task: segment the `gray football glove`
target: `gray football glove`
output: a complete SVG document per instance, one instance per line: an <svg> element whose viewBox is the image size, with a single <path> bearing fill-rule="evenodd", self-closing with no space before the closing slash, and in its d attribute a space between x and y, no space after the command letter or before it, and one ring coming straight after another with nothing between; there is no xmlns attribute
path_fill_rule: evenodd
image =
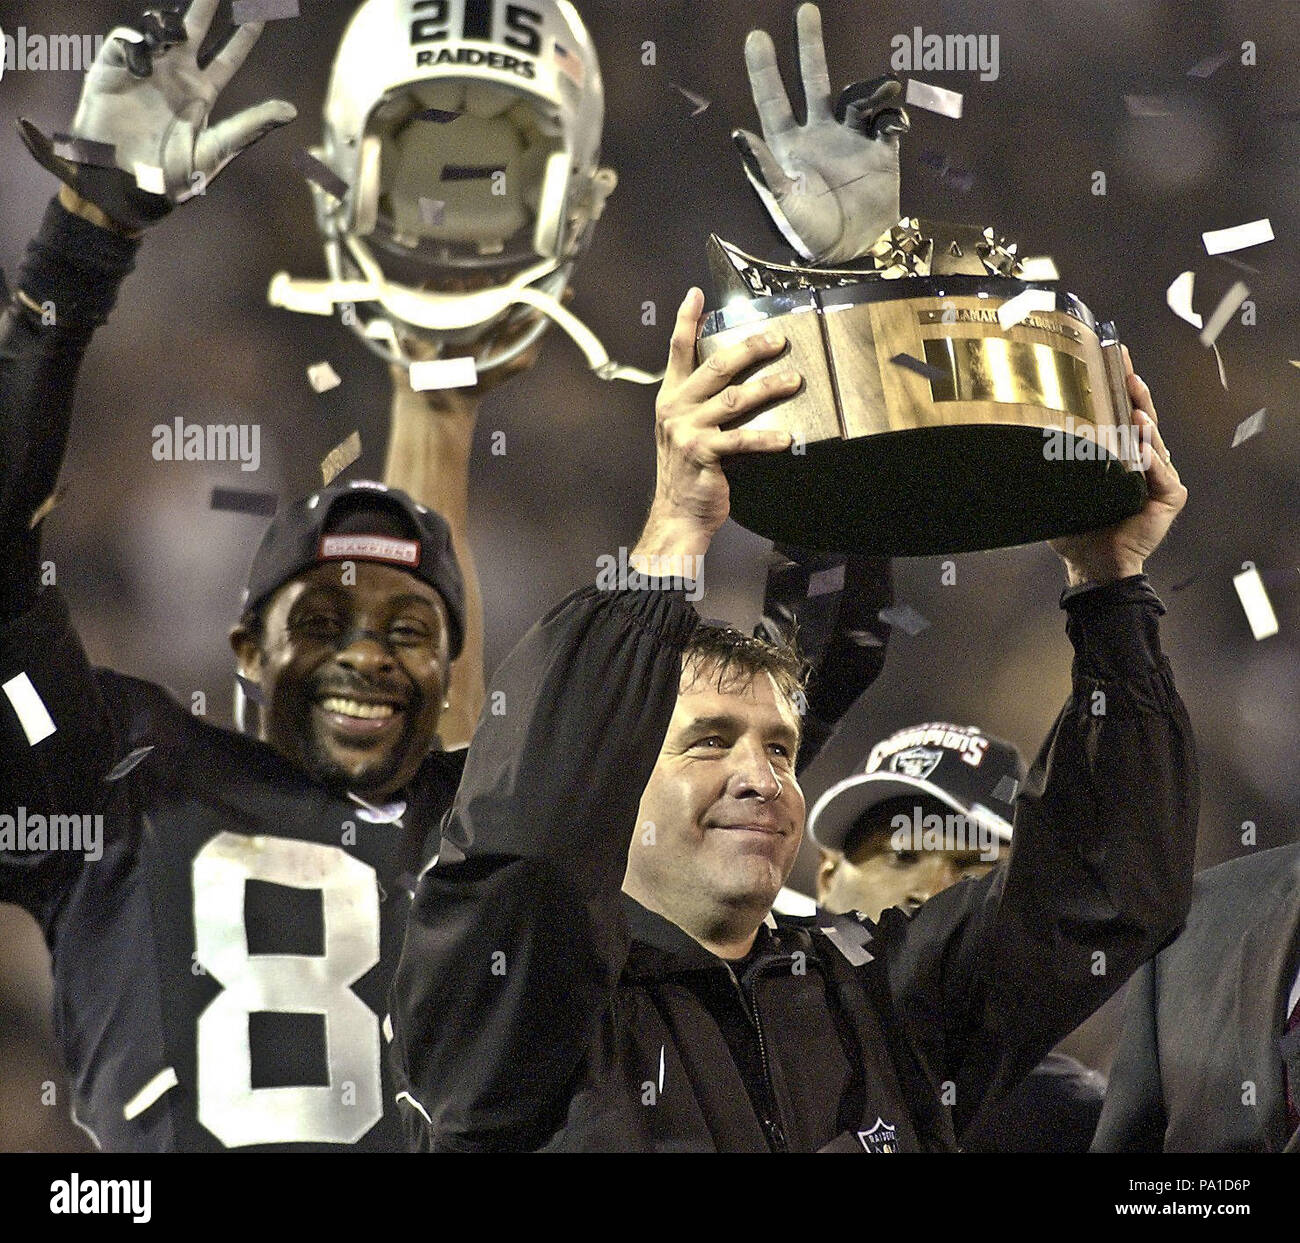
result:
<svg viewBox="0 0 1300 1243"><path fill-rule="evenodd" d="M119 225L139 230L165 216L176 205L206 191L207 185L238 155L276 128L296 118L296 108L282 100L266 101L210 127L207 122L219 95L258 41L264 22L240 25L202 68L197 57L220 0L193 0L183 19L175 12L153 8L145 13L140 31L124 27L114 29L88 73L68 141L55 144L25 118L18 122L20 134L36 160Z"/></svg>
<svg viewBox="0 0 1300 1243"><path fill-rule="evenodd" d="M763 132L763 139L746 130L733 131L733 138L741 152L747 176L783 236L803 258L821 264L845 263L863 257L879 236L899 220L899 136L911 126L901 102L902 86L890 76L854 84L841 93L833 113L820 10L812 3L800 5L796 18L800 60L807 111L805 124L797 124L779 70L774 43L765 31L751 31L744 51L751 87Z"/></svg>

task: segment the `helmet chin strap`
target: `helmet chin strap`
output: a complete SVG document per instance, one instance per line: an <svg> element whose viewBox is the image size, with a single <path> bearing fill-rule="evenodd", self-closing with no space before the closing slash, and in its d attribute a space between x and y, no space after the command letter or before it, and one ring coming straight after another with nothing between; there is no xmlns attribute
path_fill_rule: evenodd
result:
<svg viewBox="0 0 1300 1243"><path fill-rule="evenodd" d="M411 355L393 320L381 317L370 321L358 333L366 347L389 364L401 366L407 370L417 363L425 360ZM538 317L535 322L527 327L517 340L494 351L489 350L480 355L474 355L475 373L480 376L508 363L532 347L550 326L550 321L544 317ZM463 352L468 346L438 338L434 339L420 338L435 348L434 359L456 357L458 349Z"/></svg>
<svg viewBox="0 0 1300 1243"><path fill-rule="evenodd" d="M619 364L611 359L596 334L552 295L531 286L517 291L516 301L536 308L566 332L582 351L594 373L602 380L621 380L644 385L655 385L662 381L664 372L650 373L640 369Z"/></svg>
<svg viewBox="0 0 1300 1243"><path fill-rule="evenodd" d="M272 305L300 313L331 316L340 304L379 303L394 321L415 328L442 332L457 331L488 323L516 304L533 307L565 331L583 353L598 378L652 385L660 382L663 373L654 374L613 362L594 332L563 305L558 298L531 285L556 272L560 261L550 258L518 274L506 288L454 294L414 289L388 281L366 246L356 237L347 237L343 244L362 274L361 279L300 280L282 271L273 278L267 297ZM542 323L495 358L486 359L477 366L481 372L502 364L527 349L546 327ZM408 367L412 364L394 338L394 360Z"/></svg>

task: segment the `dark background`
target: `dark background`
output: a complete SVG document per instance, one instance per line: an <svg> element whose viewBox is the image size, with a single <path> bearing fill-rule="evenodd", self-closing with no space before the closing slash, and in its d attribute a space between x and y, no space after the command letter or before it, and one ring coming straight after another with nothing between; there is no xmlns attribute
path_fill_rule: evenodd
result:
<svg viewBox="0 0 1300 1243"><path fill-rule="evenodd" d="M1015 4L823 2L833 87L888 71L890 38L920 25L925 32L998 35L1001 77L985 84L976 73L919 72L916 77L966 94L960 121L915 109L902 160L905 211L996 226L1032 254L1052 254L1067 286L1103 318L1114 317L1156 399L1162 426L1192 500L1150 570L1170 609L1163 636L1198 733L1203 774L1202 867L1239 854L1242 822L1256 824L1260 849L1292 839L1297 811L1295 701L1300 669L1295 489L1299 281L1300 34L1285 0L1045 0ZM353 4L303 0L300 19L274 23L221 102L219 115L276 94L298 104L301 119L236 163L209 192L151 233L111 323L100 332L83 371L62 507L46 524L46 543L93 660L207 699L209 716L228 722L232 661L225 637L263 520L208 510L213 484L299 494L319 481L318 461L355 428L367 450L351 477L380 477L389 396L387 371L339 324L269 309L264 294L272 273L324 274L307 192L290 161L294 148L315 143L328 65ZM751 252L786 257L742 175L729 130L757 127L741 57L745 31L761 24L773 32L793 87L792 2L580 3L602 59L607 96L605 158L621 179L576 279L574 306L619 360L658 370L677 303L690 283L707 284L703 241L714 228ZM598 555L634 543L653 485L653 390L595 380L564 336L552 332L537 370L491 396L481 413L473 479L474 538L486 598L489 671L533 620L594 573ZM888 731L925 719L977 722L1034 753L1068 690L1069 651L1057 602L1063 570L1041 546L957 557L957 585L941 586L939 558L897 563L898 596L932 623L916 638L896 631L885 673L804 782L809 804ZM78 1146L50 1032L48 966L37 928L24 913L0 908L0 1149ZM67 128L81 87L76 73L12 71L0 83L0 262L11 277L55 183L29 159L8 121L25 114L47 130ZM261 423L263 468L153 462L151 428L179 416L190 422ZM766 543L730 525L716 543L703 613L751 625L759 607ZM1219 340L1230 388L1221 388L1213 357L1165 306L1165 286L1186 268L1197 270L1196 307L1206 318L1237 277L1249 284L1259 322L1232 321ZM100 34L137 13L135 4L85 0L77 3L0 3L0 25L46 33ZM1248 558L1264 573L1282 631L1254 642L1230 581ZM1200 233L1268 215L1278 240L1232 257L1256 272L1205 255ZM1093 1064L1108 1064L1117 1008L1112 1003L1071 1045ZM345 382L322 397L306 384L306 367L327 358ZM975 177L965 192L941 180L922 153L934 152ZM1260 407L1269 409L1264 434L1230 451L1235 425ZM1123 102L1125 95L1163 96L1169 117L1135 118ZM1207 55L1234 52L1207 81L1186 74ZM57 1083L57 1108L39 1108L42 1081ZM711 100L699 117L674 82ZM793 879L808 889L812 862L807 850ZM490 455L492 431L506 431L508 454ZM1241 65L1241 41L1255 41L1258 64ZM642 326L643 302L656 303L658 325ZM1095 170L1106 173L1107 195L1091 193ZM656 66L642 65L644 41L655 42Z"/></svg>

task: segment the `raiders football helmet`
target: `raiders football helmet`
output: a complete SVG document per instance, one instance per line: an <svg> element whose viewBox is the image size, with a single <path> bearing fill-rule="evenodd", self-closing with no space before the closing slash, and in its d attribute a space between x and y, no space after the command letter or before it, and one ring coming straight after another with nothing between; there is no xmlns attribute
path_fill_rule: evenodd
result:
<svg viewBox="0 0 1300 1243"><path fill-rule="evenodd" d="M338 309L372 349L390 362L412 363L412 338L424 340L440 358L467 354L485 338L511 341L476 360L480 374L526 351L552 321L572 336L599 377L654 384L661 377L612 362L596 335L560 302L576 262L589 243L617 175L599 164L604 104L600 66L586 28L570 0L365 0L349 23L336 56L325 105L323 143L311 152L322 165L311 186L330 277L322 282L277 274L268 292L272 305L326 316Z"/></svg>

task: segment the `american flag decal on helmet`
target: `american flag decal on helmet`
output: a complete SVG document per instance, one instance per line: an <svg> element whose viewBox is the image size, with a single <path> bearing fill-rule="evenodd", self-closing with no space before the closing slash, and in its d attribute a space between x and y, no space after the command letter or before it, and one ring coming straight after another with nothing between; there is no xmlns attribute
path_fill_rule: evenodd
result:
<svg viewBox="0 0 1300 1243"><path fill-rule="evenodd" d="M554 43L554 59L559 70L580 88L585 84L585 67L581 59L573 52L558 42Z"/></svg>

